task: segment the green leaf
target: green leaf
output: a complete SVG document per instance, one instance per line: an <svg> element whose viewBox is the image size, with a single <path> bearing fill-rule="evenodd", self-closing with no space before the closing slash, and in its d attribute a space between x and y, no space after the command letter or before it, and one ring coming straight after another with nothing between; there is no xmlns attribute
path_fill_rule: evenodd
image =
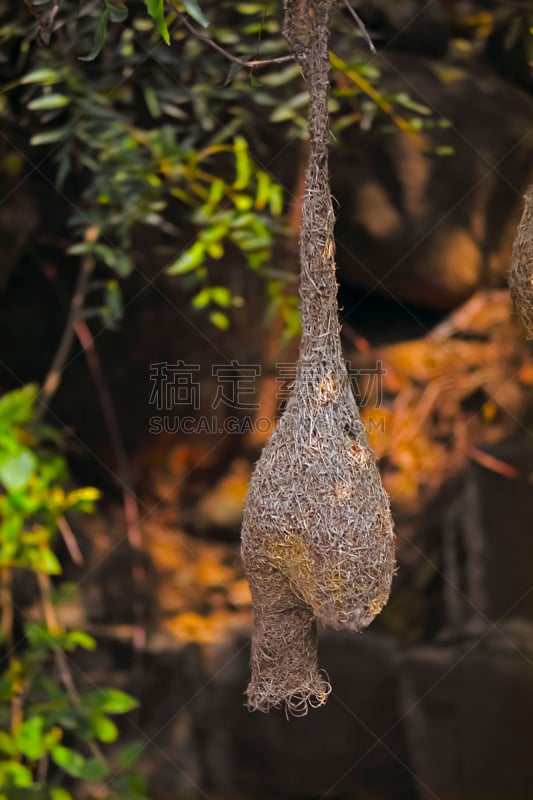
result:
<svg viewBox="0 0 533 800"><path fill-rule="evenodd" d="M256 3L244 2L236 5L236 9L240 14L247 15L255 15L264 12L264 7L261 3Z"/></svg>
<svg viewBox="0 0 533 800"><path fill-rule="evenodd" d="M125 769L131 766L140 756L146 747L141 741L134 741L123 747L118 755L118 762L119 766Z"/></svg>
<svg viewBox="0 0 533 800"><path fill-rule="evenodd" d="M118 250L102 244L96 244L94 247L94 252L105 262L107 266L114 270L120 277L127 277L131 274L132 268L132 264L129 258Z"/></svg>
<svg viewBox="0 0 533 800"><path fill-rule="evenodd" d="M57 745L51 749L51 758L63 771L75 778L81 778L86 759L81 754L69 748L59 745Z"/></svg>
<svg viewBox="0 0 533 800"><path fill-rule="evenodd" d="M226 314L222 312L218 311L214 311L209 314L209 318L212 323L218 328L222 330L227 330L230 326L230 321Z"/></svg>
<svg viewBox="0 0 533 800"><path fill-rule="evenodd" d="M36 571L51 575L59 575L63 572L61 566L55 554L50 549L46 548L33 551L30 555L28 567L29 566Z"/></svg>
<svg viewBox="0 0 533 800"><path fill-rule="evenodd" d="M223 179L219 178L215 178L212 183L209 192L208 198L204 208L206 213L218 206L224 195L226 185Z"/></svg>
<svg viewBox="0 0 533 800"><path fill-rule="evenodd" d="M0 556L3 561L8 561L16 556L21 544L21 535L23 530L24 520L23 514L17 513L11 510L10 514L3 523L0 538Z"/></svg>
<svg viewBox="0 0 533 800"><path fill-rule="evenodd" d="M91 51L88 55L79 57L79 60L87 62L95 60L101 52L105 39L109 17L110 15L109 6L104 11L100 19L93 44Z"/></svg>
<svg viewBox="0 0 533 800"><path fill-rule="evenodd" d="M226 287L215 286L211 288L211 297L213 301L218 305L222 307L227 307L231 306L232 302L232 295L230 290Z"/></svg>
<svg viewBox="0 0 533 800"><path fill-rule="evenodd" d="M418 132L422 130L424 126L424 121L420 118L412 118L409 122L409 127L411 131L413 131Z"/></svg>
<svg viewBox="0 0 533 800"><path fill-rule="evenodd" d="M261 210L265 207L269 199L272 182L269 175L260 169L256 176L256 180L257 186L255 204L256 209Z"/></svg>
<svg viewBox="0 0 533 800"><path fill-rule="evenodd" d="M301 319L299 311L297 308L288 308L283 310L283 314L282 314L286 329L286 336L292 338L299 336L301 333Z"/></svg>
<svg viewBox="0 0 533 800"><path fill-rule="evenodd" d="M71 102L70 98L65 95L57 93L43 95L30 101L27 106L29 110L45 110L61 108L67 105Z"/></svg>
<svg viewBox="0 0 533 800"><path fill-rule="evenodd" d="M197 22L204 27L209 27L209 22L203 13L196 0L182 0L183 5L189 15Z"/></svg>
<svg viewBox="0 0 533 800"><path fill-rule="evenodd" d="M219 241L227 236L229 229L227 224L216 224L210 226L202 231L201 235L201 239L204 244L212 244Z"/></svg>
<svg viewBox="0 0 533 800"><path fill-rule="evenodd" d="M209 287L207 287L202 289L199 293L192 298L191 304L193 308L200 309L207 307L209 305L211 298L211 291Z"/></svg>
<svg viewBox="0 0 533 800"><path fill-rule="evenodd" d="M105 302L109 315L112 320L121 320L123 310L122 301L122 296L119 284L115 279L107 282L105 294Z"/></svg>
<svg viewBox="0 0 533 800"><path fill-rule="evenodd" d="M275 71L263 77L262 81L265 86L276 87L287 83L296 77L300 75L300 67L295 64L290 64L289 66Z"/></svg>
<svg viewBox="0 0 533 800"><path fill-rule="evenodd" d="M265 262L266 258L265 254L260 252L256 252L254 253L250 253L247 257L247 263L250 268L254 270L260 269L264 262Z"/></svg>
<svg viewBox="0 0 533 800"><path fill-rule="evenodd" d="M83 512L92 511L94 507L94 503L101 497L101 492L94 487L81 487L68 493L66 497L66 502L69 508L75 508L75 509Z"/></svg>
<svg viewBox="0 0 533 800"><path fill-rule="evenodd" d="M38 387L34 384L28 384L22 388L11 391L0 398L0 426L7 424L11 425L25 423L31 419L38 392Z"/></svg>
<svg viewBox="0 0 533 800"><path fill-rule="evenodd" d="M103 759L93 758L87 758L81 770L80 779L87 781L97 781L101 780L107 776L109 771L107 764Z"/></svg>
<svg viewBox="0 0 533 800"><path fill-rule="evenodd" d="M282 187L278 184L272 184L270 190L269 205L270 211L273 216L277 216L281 215L283 208L283 200Z"/></svg>
<svg viewBox="0 0 533 800"><path fill-rule="evenodd" d="M427 116L431 115L431 109L412 100L407 94L402 92L391 96L391 99L399 105L408 109Z"/></svg>
<svg viewBox="0 0 533 800"><path fill-rule="evenodd" d="M59 82L63 79L61 74L56 70L47 67L43 67L34 70L28 73L20 80L20 84L28 84L37 83L45 85L48 85Z"/></svg>
<svg viewBox="0 0 533 800"><path fill-rule="evenodd" d="M297 115L296 111L292 109L286 105L281 105L271 114L269 118L271 122L276 123L293 120Z"/></svg>
<svg viewBox="0 0 533 800"><path fill-rule="evenodd" d="M158 98L156 92L150 87L144 87L143 92L146 105L150 114L154 118L159 118L162 113Z"/></svg>
<svg viewBox="0 0 533 800"><path fill-rule="evenodd" d="M120 2L107 2L107 8L108 6L111 21L119 23L123 22L127 19L128 15L128 8L124 3Z"/></svg>
<svg viewBox="0 0 533 800"><path fill-rule="evenodd" d="M138 701L126 693L116 689L108 688L98 689L86 695L82 698L83 706L94 709L104 713L115 713L119 714L126 713L138 707Z"/></svg>
<svg viewBox="0 0 533 800"><path fill-rule="evenodd" d="M104 693L105 701L101 708L104 712L118 714L126 713L138 707L139 704L137 700L127 693L114 689L99 690L100 694Z"/></svg>
<svg viewBox="0 0 533 800"><path fill-rule="evenodd" d="M207 252L210 257L216 260L220 259L224 254L224 248L222 244L218 242L214 242L209 244L207 248Z"/></svg>
<svg viewBox="0 0 533 800"><path fill-rule="evenodd" d="M69 255L80 255L88 253L93 252L94 248L94 243L90 242L78 242L71 246L65 251Z"/></svg>
<svg viewBox="0 0 533 800"><path fill-rule="evenodd" d="M35 716L24 721L18 729L14 737L14 741L17 748L20 753L30 760L34 761L42 758L45 754L45 749L43 739L43 726L44 722L43 718L39 716Z"/></svg>
<svg viewBox="0 0 533 800"><path fill-rule="evenodd" d="M0 465L0 480L8 491L11 491L23 488L27 484L37 467L37 459L30 450L23 447L16 456L9 458Z"/></svg>
<svg viewBox="0 0 533 800"><path fill-rule="evenodd" d="M0 558L4 564L14 560L19 553L21 545L21 535L23 530L24 518L23 514L10 513L10 515L3 524L0 539Z"/></svg>
<svg viewBox="0 0 533 800"><path fill-rule="evenodd" d="M52 426L45 424L39 426L38 434L40 439L44 441L50 442L60 448L63 444L63 439L61 433L57 429ZM62 462L62 458L58 460Z"/></svg>
<svg viewBox="0 0 533 800"><path fill-rule="evenodd" d="M65 127L42 132L35 135L30 138L30 145L35 146L54 143L66 138L72 131L71 126L65 126Z"/></svg>
<svg viewBox="0 0 533 800"><path fill-rule="evenodd" d="M61 787L52 787L50 790L50 800L73 800L72 795L65 789Z"/></svg>
<svg viewBox="0 0 533 800"><path fill-rule="evenodd" d="M155 24L157 29L165 42L168 46L170 43L170 37L164 14L164 0L145 0L146 6L149 14Z"/></svg>
<svg viewBox="0 0 533 800"><path fill-rule="evenodd" d="M94 650L97 645L94 638L84 631L75 630L68 633L67 637L69 644L80 647L85 650L90 651Z"/></svg>
<svg viewBox="0 0 533 800"><path fill-rule="evenodd" d="M226 78L223 85L225 87L231 84L238 72L242 69L242 65L235 63L231 63L227 73Z"/></svg>
<svg viewBox="0 0 533 800"><path fill-rule="evenodd" d="M91 725L96 738L105 743L113 743L118 737L118 729L116 725L113 721L103 714L96 713L91 718Z"/></svg>
<svg viewBox="0 0 533 800"><path fill-rule="evenodd" d="M49 646L49 640L46 628L43 625L33 621L28 621L24 627L24 631L29 643L33 649L42 645Z"/></svg>
<svg viewBox="0 0 533 800"><path fill-rule="evenodd" d="M205 258L205 244L201 241L197 241L187 250L172 264L167 268L166 272L171 275L184 274L194 270L202 264Z"/></svg>
<svg viewBox="0 0 533 800"><path fill-rule="evenodd" d="M147 794L147 788L146 779L139 772L130 772L119 775L112 783L113 787L118 794L128 800L146 800Z"/></svg>
<svg viewBox="0 0 533 800"><path fill-rule="evenodd" d="M0 731L0 752L7 754L11 756L16 754L16 749L15 744L13 738L9 734L4 731Z"/></svg>
<svg viewBox="0 0 533 800"><path fill-rule="evenodd" d="M24 765L15 762L10 761L6 762L0 762L0 787L4 787L8 785L25 788L30 787L34 785L33 777L29 768Z"/></svg>
<svg viewBox="0 0 533 800"><path fill-rule="evenodd" d="M442 157L450 156L455 155L456 149L452 146L444 145L442 146L435 147L434 151L435 155Z"/></svg>
<svg viewBox="0 0 533 800"><path fill-rule="evenodd" d="M253 206L253 199L249 195L241 194L236 194L233 198L234 204L237 210L242 212L249 211Z"/></svg>
<svg viewBox="0 0 533 800"><path fill-rule="evenodd" d="M305 107L309 102L309 93L306 91L294 94L286 103L286 106L295 109L299 109Z"/></svg>
<svg viewBox="0 0 533 800"><path fill-rule="evenodd" d="M236 178L233 184L233 188L237 190L241 190L246 188L249 182L251 174L251 161L248 152L248 148L246 140L241 136L235 138L234 147L236 170Z"/></svg>

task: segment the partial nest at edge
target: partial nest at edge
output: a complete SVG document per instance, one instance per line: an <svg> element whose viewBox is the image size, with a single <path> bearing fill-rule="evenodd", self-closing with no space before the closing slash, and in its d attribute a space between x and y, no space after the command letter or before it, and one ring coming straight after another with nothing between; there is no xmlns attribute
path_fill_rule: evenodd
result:
<svg viewBox="0 0 533 800"><path fill-rule="evenodd" d="M509 278L509 286L514 309L527 331L527 338L533 339L533 185L528 188L525 197L525 206L514 243Z"/></svg>

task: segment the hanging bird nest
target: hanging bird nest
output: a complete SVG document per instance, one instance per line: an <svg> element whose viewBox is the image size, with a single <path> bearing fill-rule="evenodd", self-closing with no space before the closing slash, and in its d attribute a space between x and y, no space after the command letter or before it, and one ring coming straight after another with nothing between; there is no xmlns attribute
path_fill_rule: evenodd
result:
<svg viewBox="0 0 533 800"><path fill-rule="evenodd" d="M525 206L514 243L509 278L509 285L514 309L527 331L527 338L533 338L533 185L528 188L525 197Z"/></svg>
<svg viewBox="0 0 533 800"><path fill-rule="evenodd" d="M302 335L295 384L280 423L265 447L251 480L244 512L242 535L242 556L252 592L255 626L252 640L251 679L247 692L249 708L266 711L283 703L292 714L306 713L309 706L324 704L332 687L317 665L317 621L337 629L359 631L368 626L387 601L394 568L394 536L389 504L352 391L341 349L337 308L333 234L334 219L328 175L328 21L332 0L285 0L285 35L304 74L310 94L309 126L310 144L300 239Z"/></svg>
<svg viewBox="0 0 533 800"><path fill-rule="evenodd" d="M323 704L331 687L317 669L315 620L337 629L360 630L369 625L388 599L394 564L392 525L388 500L355 403L343 363L331 363L323 347L317 346L316 354L324 365L299 376L280 424L266 446L253 475L245 509L243 529L243 557L252 591L256 627L252 644L252 677L248 692L249 705L264 711L285 701L292 712L305 711L308 703Z"/></svg>

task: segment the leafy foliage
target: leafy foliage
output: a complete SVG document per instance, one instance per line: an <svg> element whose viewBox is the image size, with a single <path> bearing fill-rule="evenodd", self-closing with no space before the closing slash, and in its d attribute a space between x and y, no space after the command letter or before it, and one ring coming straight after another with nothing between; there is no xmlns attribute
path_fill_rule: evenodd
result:
<svg viewBox="0 0 533 800"><path fill-rule="evenodd" d="M70 208L70 255L90 253L113 273L106 286L115 306L119 305L120 289L116 279L125 279L136 267L131 237L141 225L158 229L162 235L161 268L169 265L171 274L193 273L199 290L212 282L209 272L229 249L255 270L268 260L282 205L282 189L252 154L247 138L238 132L242 121L232 124L222 107L235 91L213 85L213 73L207 60L207 76L190 90L192 71L198 73L198 42L185 40L182 31L173 34L173 49L165 51L141 4L106 3L104 9L82 9L78 15L76 2L65 0L49 48L35 46L35 26L19 12L17 25L9 32L11 43L26 53L0 99L0 114L13 129L32 131L28 138L32 148L22 154L30 163L52 161L56 172L50 177ZM165 17L162 3L150 2L146 5L160 34L166 38L167 25L186 12L200 25L208 24L198 5L190 0ZM88 228L99 232L87 241ZM3 21L15 15L4 10ZM190 230L198 232L191 242ZM129 13L128 26L122 24Z"/></svg>
<svg viewBox="0 0 533 800"><path fill-rule="evenodd" d="M30 385L4 396L0 401L0 482L4 490L0 497L0 520L2 531L0 546L0 567L5 569L24 568L53 575L61 573L59 563L50 547L50 541L56 531L58 519L68 510L89 511L99 492L90 488L67 491L63 488L66 478L66 465L64 459L51 444L57 443L57 431L42 426L38 431L32 431L30 425L38 387Z"/></svg>
<svg viewBox="0 0 533 800"><path fill-rule="evenodd" d="M301 91L301 77L296 64L273 65L258 72L232 64L206 41L191 34L185 22L192 21L221 47L244 62L286 55L287 49L280 32L279 8L248 0L236 4L227 0L216 3L193 0L133 0L126 5L120 0L79 6L76 0L63 0L55 17L53 0L32 0L16 9L5 0L0 0L0 23L4 40L17 57L0 67L6 85L0 97L0 115L13 142L26 132L31 148L19 144L4 159L16 154L22 175L25 162L47 165L46 176L62 194L69 214L69 251L73 256L89 252L111 273L93 287L99 296L84 313L88 316L101 316L107 325L121 315L120 283L138 268L134 238L141 228L159 231L158 263L196 288L198 294L221 285L220 261L229 256L257 270L268 263L283 207L284 191L263 162L274 147L282 151L287 141L306 136L307 93ZM354 124L367 129L381 118L412 132L431 125L429 110L412 103L406 93L390 97L379 88L381 74L362 49L360 59L347 62L332 54L335 91L331 100L332 128L336 136ZM353 19L336 15L334 40L343 52L354 39ZM229 324L227 312L218 312L213 321ZM88 243L86 229L98 229L98 236ZM409 109L409 119L404 119L401 109ZM46 35L48 47L38 45Z"/></svg>
<svg viewBox="0 0 533 800"><path fill-rule="evenodd" d="M94 650L96 641L84 631L63 629L55 609L62 593L54 590L48 576L61 574L61 567L51 546L62 516L67 511L90 511L99 493L90 487L71 490L65 488L68 475L65 461L61 453L61 441L55 429L32 424L38 388L30 384L0 398L0 565L2 616L2 638L7 666L0 676L0 797L8 800L26 798L68 800L72 797L63 784L65 779L76 779L92 784L110 779L105 796L127 800L143 800L142 779L126 770L121 776L122 788L112 783L109 763L98 745L115 742L119 731L111 715L127 713L137 706L136 701L122 691L100 687L79 695L69 670L67 654L79 649ZM21 570L37 577L41 614L13 614L13 585ZM18 626L22 624L22 638L17 642Z"/></svg>

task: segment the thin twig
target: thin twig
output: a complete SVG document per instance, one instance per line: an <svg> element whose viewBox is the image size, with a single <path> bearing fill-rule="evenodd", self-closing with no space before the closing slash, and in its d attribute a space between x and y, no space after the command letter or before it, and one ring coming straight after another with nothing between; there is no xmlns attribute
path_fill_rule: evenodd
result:
<svg viewBox="0 0 533 800"><path fill-rule="evenodd" d="M12 580L12 571L10 567L5 566L0 569L0 602L2 615L1 622L6 650L6 657L10 668L12 667L16 656L14 645L14 612L15 606L13 601ZM12 735L16 733L23 719L23 695L26 678L21 681L15 681L12 692L10 714L10 729Z"/></svg>
<svg viewBox="0 0 533 800"><path fill-rule="evenodd" d="M352 7L348 1L349 0L343 0L344 4L350 13L352 17L358 26L364 38L367 43L372 54L376 54L377 52L375 47L364 23L357 13Z"/></svg>
<svg viewBox="0 0 533 800"><path fill-rule="evenodd" d="M467 451L467 455L471 460L475 461L488 470L502 475L511 479L517 479L520 475L519 470L514 466L500 459L473 445L470 445Z"/></svg>
<svg viewBox="0 0 533 800"><path fill-rule="evenodd" d="M118 418L91 332L86 322L78 316L72 316L72 329L81 345L94 381L95 386L117 462L117 477L123 496L124 515L126 520L127 536L132 551L136 556L132 570L132 580L139 595L145 581L145 572L142 562L143 547L138 504L134 490L129 461L123 441ZM137 601L136 606L136 621L132 643L136 652L142 652L146 642L146 631L142 622L145 616L144 609ZM82 556L68 524L64 518L59 527L73 560L77 563ZM62 289L55 266L47 264L44 270L45 277L53 283L61 301L67 302L66 294Z"/></svg>
<svg viewBox="0 0 533 800"><path fill-rule="evenodd" d="M48 773L48 769L50 761L48 754L46 754L37 762L37 773L36 775L38 783L44 783L46 779Z"/></svg>
<svg viewBox="0 0 533 800"><path fill-rule="evenodd" d="M48 15L48 19L44 18L39 11L29 0L24 0L24 3L29 13L35 18L37 23L38 36L39 42L45 45L49 45L54 26L55 21L60 8L60 3L56 2L52 8Z"/></svg>
<svg viewBox="0 0 533 800"><path fill-rule="evenodd" d="M74 323L83 307L91 276L95 268L95 259L88 255L83 258L74 293L71 300L67 319L59 345L38 397L34 419L37 425L41 422L48 407L61 382L62 372L72 347L75 335ZM86 239L92 235L90 229L86 235Z"/></svg>
<svg viewBox="0 0 533 800"><path fill-rule="evenodd" d="M62 626L57 616L52 597L52 584L49 575L38 572L37 577L48 635L52 636L63 630ZM81 706L80 696L76 686L64 651L58 646L54 644L53 651L59 675L72 705L76 708ZM87 745L93 757L102 759L102 753L96 742L88 742Z"/></svg>
<svg viewBox="0 0 533 800"><path fill-rule="evenodd" d="M120 425L113 401L95 345L93 336L85 320L77 318L73 321L74 330L84 352L94 383L117 461L119 481L123 490L123 500L127 531L127 538L134 556L132 571L132 576L136 591L133 604L137 609L135 630L133 641L134 649L141 652L146 642L146 633L143 621L145 610L139 599L146 576L142 561L143 547L139 509L136 495L134 490L129 461L120 431Z"/></svg>
<svg viewBox="0 0 533 800"><path fill-rule="evenodd" d="M13 645L13 635L14 613L12 598L11 575L11 571L9 567L5 566L0 569L0 585L1 593L0 597L1 613L1 625L3 630L6 647L8 652L12 651Z"/></svg>
<svg viewBox="0 0 533 800"><path fill-rule="evenodd" d="M76 565L81 566L84 561L83 556L80 549L74 534L66 517L62 516L58 521L58 527L72 560Z"/></svg>
<svg viewBox="0 0 533 800"><path fill-rule="evenodd" d="M220 53L228 60L245 68L252 69L256 69L287 62L295 60L292 55L281 56L269 59L259 60L254 60L246 61L234 55L223 48L201 31L194 27L184 15L180 15L184 24L193 35L210 46L213 49Z"/></svg>
<svg viewBox="0 0 533 800"><path fill-rule="evenodd" d="M24 715L23 710L23 698L25 685L24 678L22 682L17 682L13 688L12 692L11 707L11 734L14 735L18 730L23 720ZM13 663L10 659L10 664Z"/></svg>

